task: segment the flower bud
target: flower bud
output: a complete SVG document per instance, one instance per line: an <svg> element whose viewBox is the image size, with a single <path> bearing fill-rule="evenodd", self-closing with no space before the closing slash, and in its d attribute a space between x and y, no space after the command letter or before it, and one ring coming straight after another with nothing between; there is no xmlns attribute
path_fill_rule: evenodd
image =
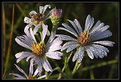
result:
<svg viewBox="0 0 121 82"><path fill-rule="evenodd" d="M59 23L62 13L62 9L56 9L56 7L52 10L51 14L51 18L50 16L51 22L54 24L52 25L57 25Z"/></svg>

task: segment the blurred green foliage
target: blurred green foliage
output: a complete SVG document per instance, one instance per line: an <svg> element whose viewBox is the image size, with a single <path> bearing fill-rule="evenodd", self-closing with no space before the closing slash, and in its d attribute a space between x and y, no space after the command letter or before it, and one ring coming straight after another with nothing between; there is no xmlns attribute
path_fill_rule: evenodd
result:
<svg viewBox="0 0 121 82"><path fill-rule="evenodd" d="M93 17L94 17L96 23L99 20L110 26L109 30L111 31L113 35L107 39L115 42L115 44L113 48L108 47L108 48L110 51L108 54L108 56L103 58L104 59L96 59L92 60L87 56L85 55L81 66L76 74L72 77L69 75L69 71L65 71L66 75L65 77L62 77L62 79L117 79L119 78L118 63L119 62L115 62L110 64L103 65L98 67L95 67L90 69L91 66L96 65L101 63L105 63L111 61L117 60L118 61L119 55L118 51L119 39L118 32L119 34L119 3L117 2L102 2L104 3L98 2L99 3L93 2L70 2L49 2L51 3L43 2L21 2L13 3L3 2L4 6L5 15L6 33L5 31L6 36L2 38L5 38L6 42L5 56L2 56L3 62L2 61L3 70L4 72L4 65L6 57L10 35L12 20L12 5L14 5L15 6L14 25L13 35L11 49L10 57L7 71L5 77L6 75L5 79L9 79L13 78L8 74L12 72L16 73L20 73L15 67L14 65L16 62L15 54L21 51L26 51L27 49L20 46L15 42L15 37L18 36L23 35L24 33L24 28L26 25L24 22L24 17L29 17L29 12L33 10L39 12L39 6L41 5L50 4L54 9L55 5L57 9L62 9L63 11L62 17L59 26L61 26L61 23L68 23L67 20L67 19L74 20L75 18L78 19L82 27L83 28L84 28L85 22L85 20L88 14L89 14ZM25 60L22 60L18 65L26 72L28 72L28 70L29 62L25 64ZM60 63L60 61L62 62L65 60L53 60L55 61L50 60L49 62L50 62L53 68L55 68L55 66L53 66L53 62L55 62L56 61L61 68L63 67L63 63ZM67 68L65 69L72 70L75 64L76 63L71 61L72 57L71 58L68 65L69 69ZM49 79L56 79L59 72L58 71L54 71L50 77ZM51 24L50 20L48 20L49 30L51 30L51 28L52 24ZM88 69L85 71L83 70Z"/></svg>

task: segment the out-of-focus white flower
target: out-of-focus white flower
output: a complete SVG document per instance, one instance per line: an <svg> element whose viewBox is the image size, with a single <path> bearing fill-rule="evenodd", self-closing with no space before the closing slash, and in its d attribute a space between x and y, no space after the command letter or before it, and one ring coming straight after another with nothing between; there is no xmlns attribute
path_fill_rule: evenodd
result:
<svg viewBox="0 0 121 82"><path fill-rule="evenodd" d="M14 79L41 79L46 77L48 75L45 75L39 76L41 72L37 71L39 70L37 68L33 74L33 72L34 70L32 66L30 66L29 73L29 75L26 74L23 69L22 69L18 66L15 64L16 67L22 74L23 72L24 76L19 75L21 74L13 73L8 74L11 75L15 76Z"/></svg>
<svg viewBox="0 0 121 82"><path fill-rule="evenodd" d="M35 27L35 29L39 29L40 28L43 23L44 25L44 21L45 21L50 18L50 16L51 10L49 13L45 13L46 9L49 8L50 10L51 6L50 5L46 5L44 6L39 6L39 13L35 12L37 11L32 10L29 14L31 18L27 17L24 18L24 23L25 23L29 24L26 26L30 28L31 27L32 27L33 24ZM48 31L47 35L50 35L49 30Z"/></svg>
<svg viewBox="0 0 121 82"><path fill-rule="evenodd" d="M89 15L88 15L86 19L84 31L82 29L79 22L78 22L76 18L74 21L68 20L72 25L74 27L72 28L68 25L64 23L61 24L66 28L60 27L59 26L58 30L63 30L67 32L68 32L74 36L63 35L65 34L59 34L57 35L60 40L64 40L67 41L63 46L61 50L63 51L63 50L67 49L66 51L67 53L73 51L71 50L77 49L72 59L73 63L76 60L78 60L78 62L81 62L83 58L84 54L84 51L86 51L88 55L91 59L94 59L94 55L97 59L98 57L100 58L104 58L102 57L107 56L107 52L109 52L109 50L105 47L103 46L108 46L112 47L114 43L115 42L109 41L97 41L97 40L105 38L112 36L112 33L108 30L107 30L109 27L109 25L105 25L105 27L103 22L102 24L99 20L93 27L94 22L94 18Z"/></svg>
<svg viewBox="0 0 121 82"><path fill-rule="evenodd" d="M33 29L32 31L32 28L28 29L26 29L23 31L27 34L22 36L17 36L15 39L16 42L20 45L31 50L32 52L23 51L16 54L15 55L16 59L17 57L17 62L16 60L17 63L23 59L23 58L27 58L26 59L27 62L30 58L31 59L30 63L31 63L37 64L37 68L39 72L40 71L42 70L42 66L48 73L48 71L52 71L51 65L49 63L45 57L45 56L53 59L57 59L57 60L61 59L62 54L59 50L61 49L61 45L62 41L55 37L56 31L52 34L46 44L44 42L45 38L47 34L47 32L48 26L43 24L42 26L43 26L42 34L41 38L42 38L40 42L38 43L36 40L34 35L36 34L37 30L38 29ZM32 65L34 64L30 64Z"/></svg>
<svg viewBox="0 0 121 82"><path fill-rule="evenodd" d="M28 24L35 25L36 27L36 25L44 23L44 21L50 18L50 15L51 11L47 14L45 14L46 9L49 8L50 10L51 6L50 5L46 5L44 6L39 6L39 13L35 12L37 11L32 10L29 14L31 18L27 17L24 18L24 22Z"/></svg>

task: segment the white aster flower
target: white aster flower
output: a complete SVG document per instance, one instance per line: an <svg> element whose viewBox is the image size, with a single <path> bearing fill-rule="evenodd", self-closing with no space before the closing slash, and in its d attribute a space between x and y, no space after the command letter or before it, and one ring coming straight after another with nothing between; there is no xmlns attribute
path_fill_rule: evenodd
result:
<svg viewBox="0 0 121 82"><path fill-rule="evenodd" d="M108 46L112 47L114 43L115 42L109 41L97 41L97 40L105 38L112 36L112 33L108 30L107 30L109 27L109 25L105 25L99 21L93 26L94 22L94 18L89 15L88 15L86 19L84 31L83 32L81 25L80 27L80 23L79 23L76 18L74 21L68 20L72 25L74 27L72 28L68 25L64 23L61 24L66 28L60 27L57 29L62 30L63 30L68 32L74 36L75 37L67 36L69 35L60 34L56 35L61 39L59 40L63 40L67 41L63 46L61 50L63 51L63 50L67 49L66 51L67 53L73 51L71 50L77 49L77 50L74 55L72 59L73 63L76 60L78 60L78 62L81 62L83 58L84 54L84 51L86 51L88 55L91 59L94 59L94 55L97 59L98 57L100 58L104 58L102 57L107 56L107 52L109 52L109 50L105 47L103 46Z"/></svg>
<svg viewBox="0 0 121 82"><path fill-rule="evenodd" d="M45 57L45 56L53 59L57 59L57 60L61 59L62 53L59 51L57 51L61 49L61 45L62 41L60 40L58 39L60 38L55 38L55 36L56 32L53 33L50 37L46 44L44 42L45 38L47 34L47 32L48 26L43 24L42 37L41 41L38 43L35 38L34 33L35 35L37 31L37 29L35 33L35 28L33 31L32 28L28 29L27 28L24 32L27 34L25 35L16 37L15 40L18 44L22 46L31 50L32 52L23 51L16 54L15 56L17 59L16 63L17 61L17 63L23 59L23 58L27 58L26 59L27 62L31 57L31 59L30 63L32 63L31 65L33 65L33 63L38 64L37 65L38 67L36 68L40 71L42 70L42 66L48 73L48 71L52 71L51 65L49 63Z"/></svg>
<svg viewBox="0 0 121 82"><path fill-rule="evenodd" d="M22 69L18 66L15 64L14 64L19 71L23 74L25 75L23 76L19 75L21 74L13 73L8 74L11 75L15 76L14 79L41 79L46 77L48 75L45 75L39 76L41 72L37 71L39 70L37 68L33 74L33 70L34 71L33 67L30 66L29 73L29 75L26 74L23 69Z"/></svg>
<svg viewBox="0 0 121 82"><path fill-rule="evenodd" d="M48 7L50 10L51 6L50 5L46 5L44 6L39 6L39 13L35 12L37 11L32 10L29 14L31 18L27 17L24 18L24 23L27 23L28 24L27 27L31 27L33 24L35 27L35 29L39 29L42 24L44 24L44 20L45 21L50 18L50 13L53 11L50 11L50 12L46 14L45 12ZM49 31L48 30L48 35L50 35Z"/></svg>
<svg viewBox="0 0 121 82"><path fill-rule="evenodd" d="M51 6L50 5L46 5L44 6L39 6L39 13L35 12L37 11L32 10L29 14L31 18L27 17L24 18L24 22L28 24L35 25L35 26L39 24L41 24L46 20L50 18L50 15L51 11L47 14L45 14L46 9L49 8L50 10Z"/></svg>

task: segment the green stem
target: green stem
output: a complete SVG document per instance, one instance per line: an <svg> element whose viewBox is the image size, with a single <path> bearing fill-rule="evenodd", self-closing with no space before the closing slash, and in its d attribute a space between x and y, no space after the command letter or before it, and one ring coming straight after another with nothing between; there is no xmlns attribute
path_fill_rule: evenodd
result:
<svg viewBox="0 0 121 82"><path fill-rule="evenodd" d="M49 75L48 74L47 70L46 72L45 70L45 75ZM48 77L48 76L44 78L47 79L48 79Z"/></svg>
<svg viewBox="0 0 121 82"><path fill-rule="evenodd" d="M77 69L78 64L79 64L77 60L76 63L72 72L72 75L74 75Z"/></svg>
<svg viewBox="0 0 121 82"><path fill-rule="evenodd" d="M111 60L109 61L103 62L96 65L93 65L82 68L82 71L85 71L90 70L95 68L104 66L116 63L119 61L115 60Z"/></svg>
<svg viewBox="0 0 121 82"><path fill-rule="evenodd" d="M47 80L49 77L49 79L53 76L52 73L56 70L61 71L60 67L55 67L57 68L54 68L52 72L50 72L47 76ZM54 73L54 75L55 75L55 74ZM58 75L57 74L57 76L58 76Z"/></svg>
<svg viewBox="0 0 121 82"><path fill-rule="evenodd" d="M56 25L53 25L52 29L51 34L51 36L56 29L58 25L57 23Z"/></svg>
<svg viewBox="0 0 121 82"><path fill-rule="evenodd" d="M79 68L81 64L82 63L78 63L78 60L77 60L73 70L72 73L73 76L77 71Z"/></svg>
<svg viewBox="0 0 121 82"><path fill-rule="evenodd" d="M63 67L61 73L59 73L58 79L61 79L62 75L62 74L67 66L68 63L73 52L71 52L69 56L67 57L69 58L65 58L65 62Z"/></svg>
<svg viewBox="0 0 121 82"><path fill-rule="evenodd" d="M90 70L90 77L93 81L94 78L94 75L93 70Z"/></svg>
<svg viewBox="0 0 121 82"><path fill-rule="evenodd" d="M113 64L111 67L110 72L108 77L109 79L112 78L114 71L112 70L115 70L116 64Z"/></svg>

